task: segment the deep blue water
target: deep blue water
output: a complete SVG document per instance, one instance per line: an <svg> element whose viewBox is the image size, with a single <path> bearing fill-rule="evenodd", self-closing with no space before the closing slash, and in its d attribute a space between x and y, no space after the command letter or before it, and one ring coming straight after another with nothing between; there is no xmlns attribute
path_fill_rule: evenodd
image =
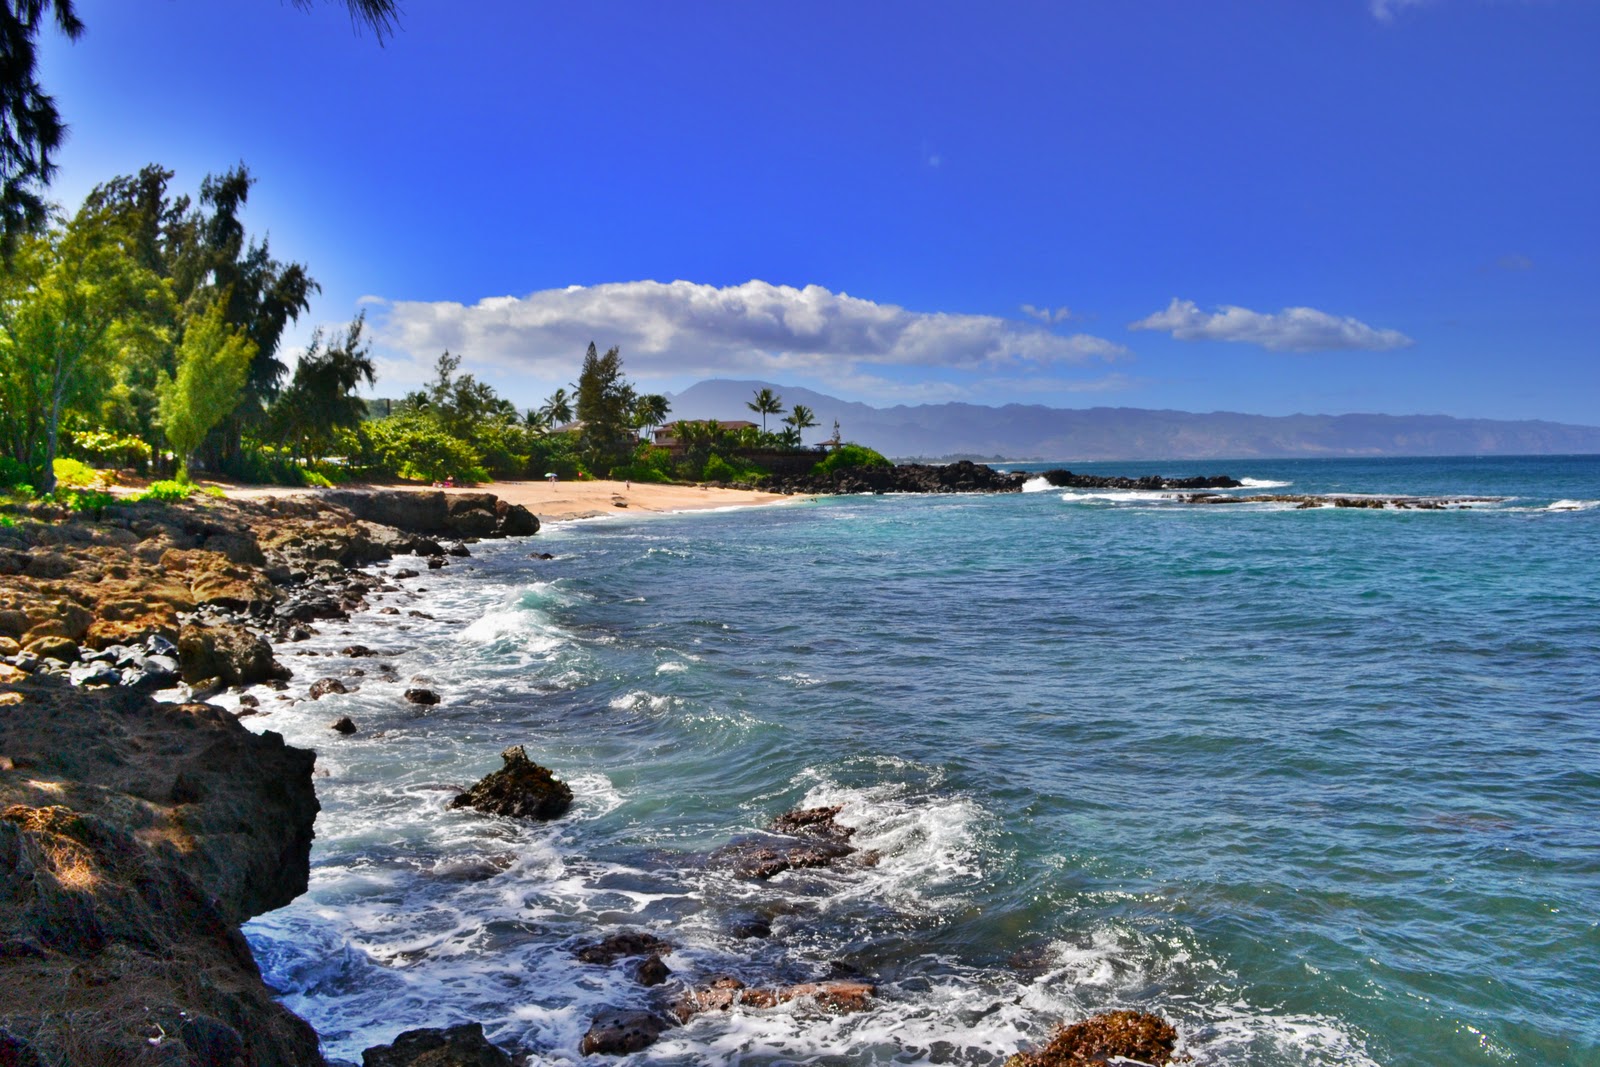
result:
<svg viewBox="0 0 1600 1067"><path fill-rule="evenodd" d="M863 1015L816 1019L791 1010L702 1017L635 1059L648 1063L997 1063L1062 1020L1117 1006L1167 1014L1197 1064L1600 1064L1600 735L1600 457L1081 464L1089 473L1227 473L1281 486L1258 491L1502 496L1504 501L1442 511L1298 510L1280 505L1180 506L1158 494L1035 492L1006 496L842 497L734 512L612 519L547 527L533 542L476 545L474 559L406 583L415 594L381 601L436 617L366 615L295 648L296 685L361 665L361 691L310 703L264 700L272 714L247 721L318 749L322 814L310 894L246 928L267 976L344 1059L404 1028L473 1020L551 1063L577 1062L577 1044L597 1008L652 1003L622 972L577 963L570 946L614 927L649 928L680 944L667 962L687 981L730 970L753 982L862 974L879 984L878 1007ZM762 886L739 881L704 855L792 806L837 803L878 867L785 874ZM573 784L578 803L563 821L524 826L444 809L454 789L493 769L514 742ZM321 656L355 640L386 650L401 680L378 681L374 663ZM425 675L447 698L433 709L399 701L411 675ZM740 941L733 927L754 913L772 916L771 938ZM326 730L343 713L363 727L347 741Z"/></svg>

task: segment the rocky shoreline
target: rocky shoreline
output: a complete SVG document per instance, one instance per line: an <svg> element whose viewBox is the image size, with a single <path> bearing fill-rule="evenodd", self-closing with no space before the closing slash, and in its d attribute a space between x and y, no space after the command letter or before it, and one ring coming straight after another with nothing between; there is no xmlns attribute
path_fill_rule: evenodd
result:
<svg viewBox="0 0 1600 1067"><path fill-rule="evenodd" d="M113 505L92 520L48 505L26 509L0 528L0 989L0 1064L321 1065L313 1029L272 999L239 928L248 918L288 904L306 889L317 801L313 787L314 752L288 747L276 732L253 733L241 724L253 697L235 715L202 699L229 686L286 685L289 672L274 658L272 642L308 638L317 622L362 610L378 581L355 569L410 552L427 568L444 567L476 538L528 535L539 530L537 517L488 493L338 491L311 497ZM157 701L156 691L188 702Z"/></svg>
<svg viewBox="0 0 1600 1067"><path fill-rule="evenodd" d="M343 620L423 571L390 567L382 577L360 569L408 553L427 569L446 567L476 539L537 533L538 518L485 492L330 491L310 496L112 506L93 520L38 506L0 527L0 989L0 1064L325 1065L313 1028L274 1000L239 929L245 920L289 903L306 889L318 802L312 785L315 754L242 726L258 698L241 692L236 713L204 700L231 687L288 688L290 673L274 656L274 643L304 641L326 620ZM575 949L585 964L626 967L636 983L664 988L653 1011L606 1010L594 1017L580 1049L586 1055L627 1055L705 1012L764 1010L799 1001L823 1015L869 1010L877 991L866 979L747 985L730 975L674 974L667 940L630 930ZM750 883L816 867L876 865L878 854L849 844L854 829L836 822L837 807L779 814L763 832L737 839L703 859ZM504 753L505 766L453 801L501 818L560 818L572 792L515 746ZM471 1025L407 1032L362 1054L365 1067L440 1067L521 1063ZM901 467L817 492L1010 492L1028 477L970 464ZM1092 1044L1097 1056L1117 1048L1152 1055L1147 1034L1167 1024L1088 1020L1017 1064L1087 1063L1081 1033L1140 1033L1145 1044ZM345 690L339 677L309 681L310 698ZM404 698L421 704L440 700L429 689L409 689ZM329 725L343 734L359 728L345 718ZM340 654L358 659L370 651L353 645ZM771 936L756 919L747 936Z"/></svg>
<svg viewBox="0 0 1600 1067"><path fill-rule="evenodd" d="M890 467L849 468L826 475L805 474L776 479L769 487L777 492L823 494L882 493L998 493L1021 492L1025 482L1042 476L1052 487L1139 490L1192 490L1237 488L1244 484L1228 475L1173 478L1150 476L1135 478L1078 474L1061 468L1037 473L1000 471L984 464L964 460L948 464L900 464Z"/></svg>

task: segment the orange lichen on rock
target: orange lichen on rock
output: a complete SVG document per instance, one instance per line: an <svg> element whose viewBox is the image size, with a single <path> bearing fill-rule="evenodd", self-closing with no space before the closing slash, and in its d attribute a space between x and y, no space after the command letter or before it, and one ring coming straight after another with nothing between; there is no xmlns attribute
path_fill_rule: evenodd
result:
<svg viewBox="0 0 1600 1067"><path fill-rule="evenodd" d="M1178 1034L1176 1028L1159 1016L1130 1010L1101 1013L1074 1024L1059 1027L1048 1044L1041 1049L1015 1054L1006 1061L1006 1067L1087 1067L1108 1063L1119 1057L1159 1067L1186 1059L1174 1057Z"/></svg>

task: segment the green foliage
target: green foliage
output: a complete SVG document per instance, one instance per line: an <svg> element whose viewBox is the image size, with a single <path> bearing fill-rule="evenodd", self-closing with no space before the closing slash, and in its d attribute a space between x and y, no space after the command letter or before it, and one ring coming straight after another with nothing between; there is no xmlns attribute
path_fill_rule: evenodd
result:
<svg viewBox="0 0 1600 1067"><path fill-rule="evenodd" d="M764 387L755 393L753 400L747 403L747 407L752 411L762 416L762 433L766 433L766 419L768 415L778 415L784 412L781 397L770 389Z"/></svg>
<svg viewBox="0 0 1600 1067"><path fill-rule="evenodd" d="M210 497L217 499L226 499L226 492L218 486L213 485L201 486L199 491Z"/></svg>
<svg viewBox="0 0 1600 1067"><path fill-rule="evenodd" d="M825 476L841 470L866 467L892 467L892 462L875 450L856 444L844 444L835 449L812 469L812 474Z"/></svg>
<svg viewBox="0 0 1600 1067"><path fill-rule="evenodd" d="M325 475L316 470L306 469L303 474L304 485L325 488L332 487L335 483Z"/></svg>
<svg viewBox="0 0 1600 1067"><path fill-rule="evenodd" d="M448 433L438 421L420 412L411 411L367 423L363 427L372 464L384 472L408 479L432 482L453 479L459 482L489 481L489 476L479 463L478 455L469 443Z"/></svg>
<svg viewBox="0 0 1600 1067"><path fill-rule="evenodd" d="M582 453L586 464L593 473L604 477L616 466L627 461L637 440L633 420L637 396L632 386L623 378L620 350L614 346L601 356L592 341L587 350L579 376L576 413L583 426L581 432Z"/></svg>
<svg viewBox="0 0 1600 1067"><path fill-rule="evenodd" d="M177 457L179 481L188 481L188 459L210 430L236 407L258 347L245 334L225 321L226 295L188 325L178 352L178 369L176 375L163 381L158 388L160 416L167 436Z"/></svg>
<svg viewBox="0 0 1600 1067"><path fill-rule="evenodd" d="M127 217L89 201L70 221L19 241L8 269L0 272L0 445L17 461L25 465L46 493L54 488L53 468L63 416L72 407L93 405L112 386L118 361L163 344L168 337L163 323L171 314L172 296L169 285L139 261L135 231Z"/></svg>
<svg viewBox="0 0 1600 1067"><path fill-rule="evenodd" d="M362 380L375 385L376 371L370 356L370 345L363 341L364 311L348 327L342 339L324 348L320 329L313 334L309 348L296 367L292 381L272 405L269 420L279 439L290 443L296 454L313 461L329 454L341 439L340 431L356 428L366 415L366 403L355 392Z"/></svg>
<svg viewBox="0 0 1600 1067"><path fill-rule="evenodd" d="M96 520L101 519L104 509L115 503L115 498L107 492L94 490L75 490L67 493L64 500L74 512L90 514Z"/></svg>
<svg viewBox="0 0 1600 1067"><path fill-rule="evenodd" d="M130 498L134 502L150 501L168 503L186 501L194 487L190 484L172 480L160 480L152 483L145 491Z"/></svg>
<svg viewBox="0 0 1600 1067"><path fill-rule="evenodd" d="M614 479L648 483L669 483L675 481L672 454L668 449L641 444L630 463L613 469L612 475Z"/></svg>
<svg viewBox="0 0 1600 1067"><path fill-rule="evenodd" d="M134 467L143 468L151 458L152 449L145 441L137 437L119 434L104 430L85 430L72 433L70 439L70 450L93 463L109 467Z"/></svg>
<svg viewBox="0 0 1600 1067"><path fill-rule="evenodd" d="M717 453L712 453L706 460L701 473L702 480L729 483L739 482L748 483L757 483L768 477L768 472L761 468L752 464L738 464L725 459Z"/></svg>
<svg viewBox="0 0 1600 1067"><path fill-rule="evenodd" d="M99 484L101 477L99 472L78 460L67 458L57 458L52 464L56 485L68 488L80 488L89 487Z"/></svg>
<svg viewBox="0 0 1600 1067"><path fill-rule="evenodd" d="M288 449L264 444L247 438L233 472L240 479L250 483L289 486L300 486L305 484L303 467L290 458Z"/></svg>
<svg viewBox="0 0 1600 1067"><path fill-rule="evenodd" d="M0 528L15 528L17 524L15 519L9 515L0 515Z"/></svg>
<svg viewBox="0 0 1600 1067"><path fill-rule="evenodd" d="M23 485L29 477L29 472L26 466L9 456L0 455L0 489L12 489Z"/></svg>

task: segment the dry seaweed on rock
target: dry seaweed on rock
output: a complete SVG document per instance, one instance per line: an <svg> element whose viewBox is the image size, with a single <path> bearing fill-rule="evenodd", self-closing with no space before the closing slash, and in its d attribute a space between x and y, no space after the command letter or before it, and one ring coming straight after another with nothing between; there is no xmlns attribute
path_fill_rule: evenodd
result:
<svg viewBox="0 0 1600 1067"><path fill-rule="evenodd" d="M1086 1067L1114 1062L1118 1057L1158 1067L1188 1059L1174 1055L1179 1033L1174 1026L1159 1016L1130 1010L1121 1010L1096 1015L1079 1022L1058 1027L1049 1043L1039 1050L1015 1054L1006 1061L1006 1067Z"/></svg>
<svg viewBox="0 0 1600 1067"><path fill-rule="evenodd" d="M470 807L485 813L521 818L553 819L567 811L573 799L572 790L548 769L529 760L524 746L516 745L502 751L503 768L484 777L469 790L455 797L449 805L451 809Z"/></svg>

